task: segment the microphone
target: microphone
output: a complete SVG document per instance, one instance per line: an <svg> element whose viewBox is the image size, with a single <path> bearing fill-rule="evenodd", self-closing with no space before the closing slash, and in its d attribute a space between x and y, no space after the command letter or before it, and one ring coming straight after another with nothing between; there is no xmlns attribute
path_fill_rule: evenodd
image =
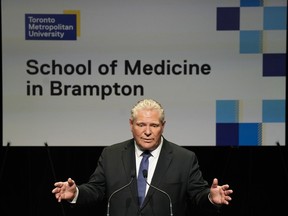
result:
<svg viewBox="0 0 288 216"><path fill-rule="evenodd" d="M152 186L154 185L148 183L147 180L148 172L147 170L143 170L143 173L142 173L146 183L147 184L151 187L164 194L168 197L169 201L170 209L170 216L173 216L172 206L172 202L170 197L168 193L160 189L155 186Z"/></svg>
<svg viewBox="0 0 288 216"><path fill-rule="evenodd" d="M107 216L111 215L110 214L110 201L113 196L117 193L124 189L130 185L131 185L131 184L135 178L136 174L135 176L135 171L131 171L131 180L125 185L114 191L109 197L107 205Z"/></svg>

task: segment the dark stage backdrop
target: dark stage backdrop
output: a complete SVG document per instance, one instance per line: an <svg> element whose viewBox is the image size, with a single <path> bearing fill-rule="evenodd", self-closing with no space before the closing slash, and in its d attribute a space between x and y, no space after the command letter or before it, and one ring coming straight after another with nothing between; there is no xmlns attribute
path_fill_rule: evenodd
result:
<svg viewBox="0 0 288 216"><path fill-rule="evenodd" d="M1 147L1 175L0 212L1 216L12 215L43 216L86 216L105 215L106 206L100 204L94 208L86 209L71 209L65 201L62 205L57 202L51 192L55 180L65 180L70 176L79 184L87 181L90 175L94 171L99 155L104 147L10 147L7 152L7 147ZM286 146L266 146L264 147L186 147L189 149L195 151L198 156L200 162L200 166L207 181L211 182L214 176L219 178L220 184L229 183L232 189L234 189L233 200L230 205L225 207L220 215L225 216L279 215L283 215L287 214L288 192L287 179L288 150ZM53 173L52 166L55 169Z"/></svg>

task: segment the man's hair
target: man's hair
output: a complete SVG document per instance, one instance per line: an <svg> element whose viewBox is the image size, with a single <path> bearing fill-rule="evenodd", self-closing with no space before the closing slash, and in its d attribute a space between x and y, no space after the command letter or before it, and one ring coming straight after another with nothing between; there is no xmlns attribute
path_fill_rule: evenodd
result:
<svg viewBox="0 0 288 216"><path fill-rule="evenodd" d="M131 109L131 120L135 121L134 120L137 116L138 111L141 110L157 110L160 114L160 121L163 123L165 120L165 116L164 109L163 109L161 104L158 102L152 99L144 99L139 101L138 101L135 106Z"/></svg>

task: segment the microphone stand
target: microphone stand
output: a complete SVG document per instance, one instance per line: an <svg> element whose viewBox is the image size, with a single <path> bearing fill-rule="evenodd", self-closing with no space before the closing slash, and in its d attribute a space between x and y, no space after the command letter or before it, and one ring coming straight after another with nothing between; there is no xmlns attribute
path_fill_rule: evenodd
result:
<svg viewBox="0 0 288 216"><path fill-rule="evenodd" d="M107 207L107 216L111 215L110 214L110 201L111 199L115 194L129 186L133 181L135 177L134 173L131 174L131 179L129 183L125 185L113 192L110 196L108 200Z"/></svg>
<svg viewBox="0 0 288 216"><path fill-rule="evenodd" d="M0 173L0 181L2 184L1 180L2 182L2 178L4 174L4 169L6 164L8 152L10 146L10 142L8 142L6 147L2 162Z"/></svg>
<svg viewBox="0 0 288 216"><path fill-rule="evenodd" d="M158 188L153 185L149 184L147 181L147 170L143 170L143 176L145 180L146 184L147 184L151 187L164 194L168 197L169 201L170 212L170 216L173 216L172 203L172 201L168 193Z"/></svg>
<svg viewBox="0 0 288 216"><path fill-rule="evenodd" d="M47 142L44 143L46 149L50 165L50 166L54 180L55 181L57 181L55 169L53 163L53 162L50 151L49 147ZM66 216L66 215L62 202L60 203L61 207L62 215L65 216Z"/></svg>
<svg viewBox="0 0 288 216"><path fill-rule="evenodd" d="M287 166L282 153L281 146L279 141L276 142L276 143L279 153L283 168L286 180L288 181L288 171Z"/></svg>

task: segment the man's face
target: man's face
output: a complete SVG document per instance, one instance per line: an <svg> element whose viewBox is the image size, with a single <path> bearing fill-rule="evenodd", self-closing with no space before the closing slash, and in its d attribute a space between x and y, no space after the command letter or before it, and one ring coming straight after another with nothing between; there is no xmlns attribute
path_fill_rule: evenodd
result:
<svg viewBox="0 0 288 216"><path fill-rule="evenodd" d="M137 144L141 150L154 150L159 145L161 140L161 136L163 132L165 124L165 122L162 123L160 120L160 114L158 111L154 110L139 110L136 119L135 118L133 122L130 118L130 125L133 136L136 141Z"/></svg>

